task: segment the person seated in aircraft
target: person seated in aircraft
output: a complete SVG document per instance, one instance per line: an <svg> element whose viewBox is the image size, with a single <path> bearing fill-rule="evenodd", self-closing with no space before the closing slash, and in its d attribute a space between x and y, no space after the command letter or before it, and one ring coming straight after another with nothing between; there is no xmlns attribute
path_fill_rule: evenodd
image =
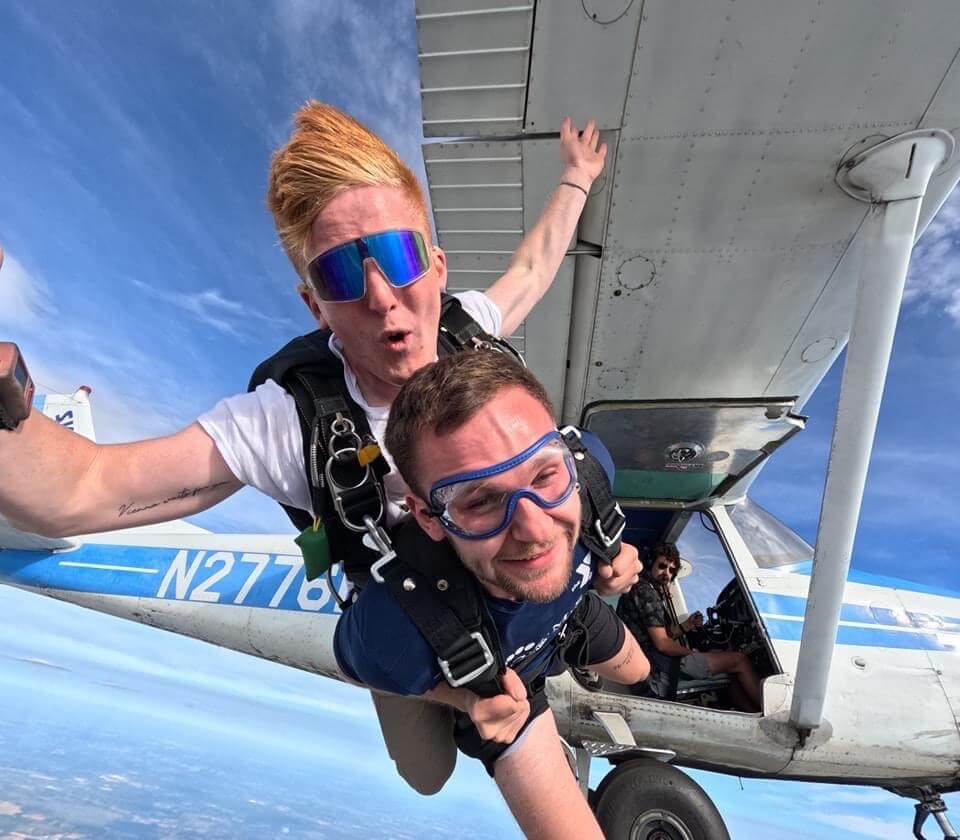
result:
<svg viewBox="0 0 960 840"><path fill-rule="evenodd" d="M731 684L731 692L738 707L745 711L758 711L762 704L761 682L749 658L743 652L714 650L700 652L687 646L683 635L703 626L703 615L696 611L682 622L678 621L669 589L680 569L680 555L674 543L663 543L646 551L644 555L644 570L637 584L619 600L616 612L634 634L651 663L652 670L648 686L658 697L669 698L674 690L678 674L689 679L697 680L724 674L732 675L736 681Z"/></svg>
<svg viewBox="0 0 960 840"><path fill-rule="evenodd" d="M524 833L531 837L598 837L602 835L565 759L544 689L545 676L561 672L568 663L588 667L610 680L628 685L647 676L650 667L639 645L613 611L589 586L596 562L579 541L581 506L576 461L555 424L553 408L543 387L523 366L497 353L484 351L449 355L413 374L393 402L385 440L409 489L407 504L428 545L435 545L476 580L476 593L488 618L485 626L500 650L502 693L486 699L444 681L437 657L389 585L370 583L339 619L334 638L334 652L343 674L376 690L423 697L453 707L456 721L453 733L460 751L481 761L496 782ZM596 437L583 432L582 441L603 466L608 479L614 474L610 456ZM618 587L624 592L639 575L640 565L634 548L624 545L619 556L632 555L633 562ZM432 586L426 577L417 582L402 572L395 577L405 591Z"/></svg>

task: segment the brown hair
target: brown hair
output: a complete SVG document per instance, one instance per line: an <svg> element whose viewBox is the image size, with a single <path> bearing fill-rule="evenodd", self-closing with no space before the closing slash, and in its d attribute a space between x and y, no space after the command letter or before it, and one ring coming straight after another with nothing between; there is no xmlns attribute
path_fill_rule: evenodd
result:
<svg viewBox="0 0 960 840"><path fill-rule="evenodd" d="M680 567L680 557L678 549L674 543L665 542L654 546L646 550L643 561L645 569L649 572L654 562L661 556L666 558L671 563L671 580L675 579Z"/></svg>
<svg viewBox="0 0 960 840"><path fill-rule="evenodd" d="M306 264L305 253L313 221L334 197L348 188L359 186L384 186L400 188L405 192L413 207L423 218L424 232L428 237L430 232L423 192L415 175L399 156L376 135L358 121L333 106L316 101L309 101L294 114L295 127L287 143L272 156L268 183L267 202L284 248L298 274L304 276Z"/></svg>
<svg viewBox="0 0 960 840"><path fill-rule="evenodd" d="M417 441L426 429L440 435L455 430L468 421L501 390L512 387L522 388L553 416L553 407L545 389L529 370L502 353L490 350L456 352L420 369L404 385L392 404L386 430L385 443L402 477L415 493L420 493L415 476Z"/></svg>

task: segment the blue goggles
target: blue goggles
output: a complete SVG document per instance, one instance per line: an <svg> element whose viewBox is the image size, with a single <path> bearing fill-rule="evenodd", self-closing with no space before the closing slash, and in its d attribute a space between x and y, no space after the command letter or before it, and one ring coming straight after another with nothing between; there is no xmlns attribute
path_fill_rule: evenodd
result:
<svg viewBox="0 0 960 840"><path fill-rule="evenodd" d="M364 265L366 259L373 259L389 284L395 288L402 288L413 284L428 271L430 264L429 251L421 234L413 230L398 229L385 231L348 241L318 255L307 265L307 274L320 299L329 302L348 302L362 299L366 292Z"/></svg>
<svg viewBox="0 0 960 840"><path fill-rule="evenodd" d="M545 509L556 508L570 497L577 485L576 462L559 431L552 431L512 458L480 470L457 474L434 483L429 492L430 511L448 532L465 539L482 540L499 534L509 526L520 500L526 498Z"/></svg>

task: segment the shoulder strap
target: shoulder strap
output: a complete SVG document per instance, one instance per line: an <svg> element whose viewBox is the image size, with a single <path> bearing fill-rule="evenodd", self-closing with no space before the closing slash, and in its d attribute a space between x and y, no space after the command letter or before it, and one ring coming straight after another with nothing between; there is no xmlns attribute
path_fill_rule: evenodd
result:
<svg viewBox="0 0 960 840"><path fill-rule="evenodd" d="M352 531L343 521L361 524L366 514L378 519L385 504L379 482L390 468L381 454L370 464L374 480L362 483L363 469L353 460L345 458L337 467L340 490L333 496L325 470L331 443L335 444L337 419L348 418L362 441L373 440L365 413L349 396L344 379L342 362L329 348L330 331L319 330L295 339L257 367L247 387L250 391L271 378L291 394L295 402L302 435L305 466L313 509L324 524L332 557L341 562L348 577L356 583L364 583L376 554L364 545L362 531ZM303 530L314 522L308 512L286 506L282 506L296 528Z"/></svg>
<svg viewBox="0 0 960 840"><path fill-rule="evenodd" d="M505 339L492 335L484 330L479 323L464 310L458 298L446 293L442 293L441 312L438 336L438 354L444 355L465 350L491 350L504 353L525 366L523 356Z"/></svg>
<svg viewBox="0 0 960 840"><path fill-rule="evenodd" d="M607 475L603 467L583 443L578 429L570 425L560 431L576 460L582 503L582 515L580 540L593 555L609 563L620 553L622 536L627 520L612 493Z"/></svg>
<svg viewBox="0 0 960 840"><path fill-rule="evenodd" d="M463 566L448 541L434 541L411 519L396 528L393 539L398 558L381 569L384 582L435 653L443 676L451 686L466 688L481 696L490 697L502 693L499 676L503 669L498 635L483 602L478 582Z"/></svg>

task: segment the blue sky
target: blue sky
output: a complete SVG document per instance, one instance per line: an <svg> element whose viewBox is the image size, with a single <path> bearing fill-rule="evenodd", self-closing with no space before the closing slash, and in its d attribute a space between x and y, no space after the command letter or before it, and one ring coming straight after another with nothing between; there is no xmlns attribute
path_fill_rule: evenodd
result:
<svg viewBox="0 0 960 840"><path fill-rule="evenodd" d="M254 364L312 323L294 292L296 279L278 243L263 200L269 154L288 134L291 113L309 97L341 105L380 133L422 174L413 3L316 0L171 3L12 1L0 4L0 116L0 239L8 255L0 276L0 334L21 344L36 380L48 390L71 392L80 382L92 385L98 435L105 443L174 432L225 395L244 389ZM893 355L854 559L858 569L960 589L954 477L960 473L954 412L960 405L960 197L953 196L916 253ZM108 666L150 687L172 679L178 703L214 690L239 732L254 713L244 703L266 703L286 714L283 697L256 698L258 684L291 687L323 707L286 720L281 748L262 738L247 748L280 762L308 716L319 729L332 710L363 709L357 736L376 760L359 767L344 758L345 771L361 778L378 771L410 815L450 814L455 807L500 808L495 792L477 768L460 768L457 789L437 800L420 800L392 784L363 695L332 683L131 625L117 631L115 621L3 591L0 632L9 642L27 627L36 641L26 659L63 655L65 639L111 637L110 646L71 644L78 676ZM781 836L812 837L884 837L900 834L913 813L910 805L882 792L751 782L701 775L738 837ZM753 496L812 542L814 538L839 379L836 367L807 406L809 429L779 452L754 486ZM287 531L288 523L277 506L248 490L194 521L222 531ZM142 664L171 650L216 682L216 688L174 680L176 668L146 673ZM57 726L64 713L53 701L35 713L42 726ZM162 713L146 706L113 710L123 721ZM80 676L48 684L49 693L80 690ZM81 701L111 710L109 691Z"/></svg>

